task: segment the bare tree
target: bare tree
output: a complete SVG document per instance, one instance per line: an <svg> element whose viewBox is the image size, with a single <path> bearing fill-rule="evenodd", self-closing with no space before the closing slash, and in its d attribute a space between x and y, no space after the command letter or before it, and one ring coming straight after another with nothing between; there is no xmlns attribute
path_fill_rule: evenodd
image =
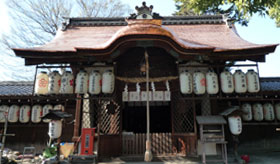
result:
<svg viewBox="0 0 280 164"><path fill-rule="evenodd" d="M5 1L9 9L9 15L12 19L13 23L11 26L11 34L7 35L4 35L5 42L11 44L8 46L14 46L21 47L39 45L43 44L48 41L52 39L59 27L63 20L62 16L70 16L72 9L73 4L66 0L20 0L22 1L14 0Z"/></svg>
<svg viewBox="0 0 280 164"><path fill-rule="evenodd" d="M128 15L131 11L128 5L122 4L120 0L54 0L7 0L6 3L8 7L9 15L12 21L10 33L8 34L3 34L0 40L0 46L4 47L5 51L1 51L2 59L5 61L1 61L0 65L0 69L3 68L10 71L16 72L18 70L23 68L23 63L21 60L21 65L14 66L10 65L12 59L11 56L15 57L10 48L15 47L31 47L41 45L45 43L50 41L55 35L64 20L63 17L73 17L77 16L88 17L112 17ZM20 75L13 74L9 76L13 76L13 79L22 79ZM8 63L5 56L10 56ZM1 74L0 75L0 80L4 79ZM14 61L18 61L15 58Z"/></svg>
<svg viewBox="0 0 280 164"><path fill-rule="evenodd" d="M115 17L122 16L126 14L131 10L128 5L121 3L120 0L97 0L93 1L85 0L76 0L77 3L80 9L81 15L88 17Z"/></svg>

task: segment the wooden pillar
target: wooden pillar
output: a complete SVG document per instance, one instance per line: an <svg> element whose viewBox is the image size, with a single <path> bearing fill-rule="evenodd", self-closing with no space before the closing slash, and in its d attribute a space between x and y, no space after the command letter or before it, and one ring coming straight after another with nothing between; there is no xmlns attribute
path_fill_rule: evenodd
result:
<svg viewBox="0 0 280 164"><path fill-rule="evenodd" d="M81 121L82 107L82 102L81 95L77 95L76 106L75 118L74 127L74 132L72 140L74 141L78 141L78 140L80 136Z"/></svg>
<svg viewBox="0 0 280 164"><path fill-rule="evenodd" d="M76 99L76 105L75 116L74 129L72 141L77 142L79 140L80 134L81 121L81 117L82 111L81 113L82 107L82 99L81 95L77 94ZM76 76L79 70L79 68L74 65L71 65L72 72L75 78L76 78ZM76 85L75 83L75 79L74 82L74 90Z"/></svg>
<svg viewBox="0 0 280 164"><path fill-rule="evenodd" d="M148 162L152 161L153 155L152 157L152 153L151 149L152 151L150 136L150 112L149 95L149 66L148 55L147 50L145 50L145 54L143 55L145 55L146 67L146 92L147 96L146 107L147 130L146 143L146 149L144 157L144 159L147 163Z"/></svg>

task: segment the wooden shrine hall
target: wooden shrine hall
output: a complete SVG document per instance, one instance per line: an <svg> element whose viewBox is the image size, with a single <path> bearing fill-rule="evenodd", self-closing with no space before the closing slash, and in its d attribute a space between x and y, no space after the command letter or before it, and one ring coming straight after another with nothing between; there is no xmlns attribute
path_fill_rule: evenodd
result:
<svg viewBox="0 0 280 164"><path fill-rule="evenodd" d="M258 62L265 62L266 55L273 52L278 45L253 44L240 38L234 26L222 15L188 16L178 16L162 17L158 14L152 12L152 8L144 5L137 8L137 13L127 18L120 17L114 18L67 18L61 29L57 33L53 40L39 47L13 49L17 57L25 58L25 65L35 65L37 70L35 77L43 70L53 69L51 70L62 69L71 70L75 78L74 85L79 85L78 78L81 70L89 74L96 70L102 75L109 69L114 80L110 82L111 92L103 91L103 87L108 81L102 79L102 90L97 93L86 90L82 92L73 91L67 94L55 94L37 95L33 93L34 99L71 100L71 110L75 121L72 133L66 134L72 137L72 141L78 141L86 121L88 121L87 127L91 128L96 127L96 134L97 152L99 157L106 157L128 155L145 155L147 134L148 132L152 155L172 155L195 156L199 153L199 147L200 135L196 117L217 115L233 106L241 106L245 103L252 104L256 102L276 104L280 102L280 98L275 96L275 92L279 94L279 90L271 92L264 92L260 86L258 92L247 89L243 92L235 91L225 91L222 87L225 83L219 76L226 70L244 69L251 68L258 76ZM213 93L209 91L208 81L205 76L209 71L214 72L220 78L215 85L218 90ZM274 121L243 121L243 130L245 134L246 124L261 124L268 126L279 123L275 115ZM183 86L181 75L184 71L192 74L192 82L186 82L187 86ZM238 64L234 62L248 60L255 62L255 64ZM227 125L225 125L225 131L226 141L231 138ZM76 108L73 114L72 109L74 105ZM239 84L233 83L231 87ZM184 87L188 87L187 91Z"/></svg>

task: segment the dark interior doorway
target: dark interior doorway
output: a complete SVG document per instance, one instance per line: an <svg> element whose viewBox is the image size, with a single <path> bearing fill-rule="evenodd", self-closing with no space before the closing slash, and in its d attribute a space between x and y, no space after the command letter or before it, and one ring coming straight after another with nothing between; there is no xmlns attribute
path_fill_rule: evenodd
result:
<svg viewBox="0 0 280 164"><path fill-rule="evenodd" d="M141 106L129 106L127 103L126 106L123 110L123 115L122 119L123 131L129 132L140 133L146 133L146 107L145 105ZM166 105L154 106L150 106L150 132L153 133L162 133L171 132L171 108L170 103Z"/></svg>

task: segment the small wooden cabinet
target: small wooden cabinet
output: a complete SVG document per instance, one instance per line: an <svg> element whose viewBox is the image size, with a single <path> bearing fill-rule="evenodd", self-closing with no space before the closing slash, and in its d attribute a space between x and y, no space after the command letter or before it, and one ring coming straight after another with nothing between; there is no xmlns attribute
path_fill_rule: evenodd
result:
<svg viewBox="0 0 280 164"><path fill-rule="evenodd" d="M207 161L216 162L224 162L225 164L229 163L227 161L227 149L226 147L227 141L225 141L224 125L226 124L226 120L221 116L197 116L196 119L199 126L200 134L200 139L202 146L202 163L205 164L206 164L206 158L205 145L208 143L214 143L217 145L221 145L221 159L209 160Z"/></svg>

